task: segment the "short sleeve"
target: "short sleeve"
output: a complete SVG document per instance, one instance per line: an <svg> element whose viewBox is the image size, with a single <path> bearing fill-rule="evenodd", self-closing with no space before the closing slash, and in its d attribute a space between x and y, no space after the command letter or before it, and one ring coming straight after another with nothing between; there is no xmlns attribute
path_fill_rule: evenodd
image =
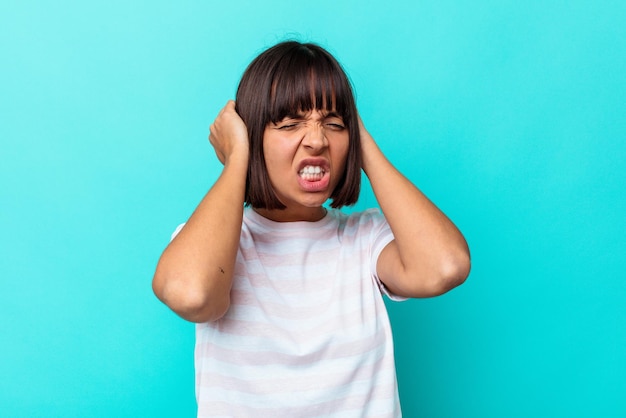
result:
<svg viewBox="0 0 626 418"><path fill-rule="evenodd" d="M373 224L370 237L371 241L371 258L370 271L378 286L381 292L386 295L392 300L397 301L405 301L407 298L396 295L390 292L389 290L380 279L377 272L377 264L379 256L383 250L394 238L391 228L382 214L378 209L371 209L366 212L368 216L370 216Z"/></svg>
<svg viewBox="0 0 626 418"><path fill-rule="evenodd" d="M183 223L178 226L171 235L170 240L170 242L178 235L185 225L185 223Z"/></svg>

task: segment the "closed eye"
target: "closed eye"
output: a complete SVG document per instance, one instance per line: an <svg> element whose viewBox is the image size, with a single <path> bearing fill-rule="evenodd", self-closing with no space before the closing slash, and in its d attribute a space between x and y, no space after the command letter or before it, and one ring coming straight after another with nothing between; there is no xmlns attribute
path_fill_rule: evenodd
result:
<svg viewBox="0 0 626 418"><path fill-rule="evenodd" d="M346 127L342 124L332 122L334 123L326 123L325 125L331 129L333 130L340 131L344 130L345 128Z"/></svg>
<svg viewBox="0 0 626 418"><path fill-rule="evenodd" d="M341 131L345 129L345 125L342 117L333 111L325 115L324 120L324 125L330 129L336 131Z"/></svg>
<svg viewBox="0 0 626 418"><path fill-rule="evenodd" d="M300 124L297 122L288 122L286 123L281 124L276 128L279 130L286 130L286 131L295 129Z"/></svg>

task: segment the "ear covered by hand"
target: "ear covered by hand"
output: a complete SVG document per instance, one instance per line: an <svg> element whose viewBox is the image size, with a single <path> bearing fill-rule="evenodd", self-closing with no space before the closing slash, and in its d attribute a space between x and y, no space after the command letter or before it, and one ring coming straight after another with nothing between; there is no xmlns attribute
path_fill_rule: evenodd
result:
<svg viewBox="0 0 626 418"><path fill-rule="evenodd" d="M248 138L247 127L235 109L235 102L231 99L221 110L210 127L209 141L213 147L218 158L221 163L225 164L232 155L240 150L248 151Z"/></svg>

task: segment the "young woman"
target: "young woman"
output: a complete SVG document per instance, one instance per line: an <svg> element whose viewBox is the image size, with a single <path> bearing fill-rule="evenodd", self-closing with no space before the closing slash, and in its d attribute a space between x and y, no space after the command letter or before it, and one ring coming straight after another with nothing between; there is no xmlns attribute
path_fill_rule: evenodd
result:
<svg viewBox="0 0 626 418"><path fill-rule="evenodd" d="M339 63L318 45L285 41L263 52L247 68L240 83L235 102L229 101L212 124L209 139L224 167L222 173L184 226L180 227L160 258L153 281L154 294L181 317L197 323L195 360L198 416L252 417L400 417L391 331L382 295L395 299L439 295L462 283L470 272L468 245L453 223L386 159L359 118L350 84ZM348 215L338 209L358 200L361 169L367 174L383 214L376 209Z"/></svg>

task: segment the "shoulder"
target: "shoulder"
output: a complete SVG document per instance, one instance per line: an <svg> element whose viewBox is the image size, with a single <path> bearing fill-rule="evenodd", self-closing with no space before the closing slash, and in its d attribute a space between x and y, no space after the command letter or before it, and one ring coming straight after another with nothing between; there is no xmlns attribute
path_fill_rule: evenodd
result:
<svg viewBox="0 0 626 418"><path fill-rule="evenodd" d="M380 210L376 208L367 209L367 210L346 214L337 210L335 211L341 214L340 215L339 222L347 228L355 228L361 230L371 230L387 224L386 220Z"/></svg>
<svg viewBox="0 0 626 418"><path fill-rule="evenodd" d="M388 224L380 210L375 208L365 210L351 213L345 213L335 209L330 212L331 216L336 219L338 230L340 236L363 237L369 237L374 238L390 228Z"/></svg>
<svg viewBox="0 0 626 418"><path fill-rule="evenodd" d="M330 209L330 215L334 217L339 223L348 225L349 226L355 226L372 224L385 222L384 217L379 209L375 208L366 209L366 210L349 213L345 213L337 209Z"/></svg>

